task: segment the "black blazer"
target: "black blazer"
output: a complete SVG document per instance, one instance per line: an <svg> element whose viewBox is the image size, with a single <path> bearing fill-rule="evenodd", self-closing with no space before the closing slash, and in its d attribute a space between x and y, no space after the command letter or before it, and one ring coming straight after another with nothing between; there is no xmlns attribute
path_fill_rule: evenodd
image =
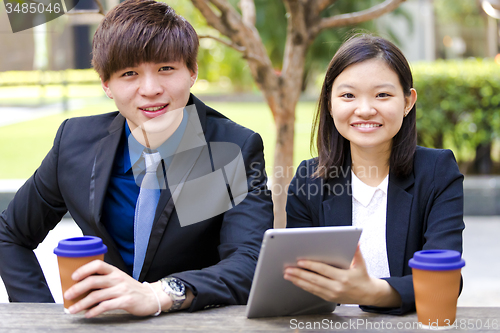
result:
<svg viewBox="0 0 500 333"><path fill-rule="evenodd" d="M386 233L386 242L389 266L391 277L384 279L401 295L402 303L400 308L388 309L362 306L363 310L396 314L401 314L415 310L415 304L411 269L407 263L413 256L414 252L425 249L449 249L462 252L462 232L464 228L463 215L463 177L450 150L432 149L417 147L414 157L414 166L412 174L405 178L399 178L390 173L387 198ZM302 161L289 187L286 209L287 213L287 227L336 226L352 225L352 208L350 158L338 173L339 178L330 178L327 182L311 176L317 168L317 159Z"/></svg>
<svg viewBox="0 0 500 333"><path fill-rule="evenodd" d="M199 142L230 142L240 147L246 171L248 194L243 201L228 211L200 222L182 227L169 190L162 191L159 201L144 264L139 280L152 282L169 275L173 275L184 281L193 291L196 296L189 311L222 304L246 304L264 231L273 226L273 208L264 167L263 144L259 135L233 122L204 104L192 95L188 104L194 104L199 118ZM126 272L126 267L113 239L108 233L101 219L102 208L116 152L123 134L125 118L117 112L100 115L66 120L58 130L53 147L32 177L21 187L8 207L0 216L0 272L8 293L10 301L33 302L54 302L45 279L33 251L68 210L84 235L100 236L109 249L104 260ZM192 174L198 172L207 165L200 166L196 157L182 169ZM200 156L210 150L206 146L197 152Z"/></svg>

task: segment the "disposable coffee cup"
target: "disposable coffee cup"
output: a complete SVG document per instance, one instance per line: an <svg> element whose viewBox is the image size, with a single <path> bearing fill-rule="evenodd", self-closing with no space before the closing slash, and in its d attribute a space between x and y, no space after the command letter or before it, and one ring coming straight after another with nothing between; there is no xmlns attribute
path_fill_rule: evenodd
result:
<svg viewBox="0 0 500 333"><path fill-rule="evenodd" d="M435 329L444 329L449 328L454 324L456 317L457 300L459 295L461 276L461 268L465 266L465 262L461 257L459 252L451 250L422 250L414 253L414 257L409 260L409 265L412 269L417 314L418 320L421 324L422 328Z"/></svg>
<svg viewBox="0 0 500 333"><path fill-rule="evenodd" d="M64 312L69 313L69 307L76 303L80 300L87 296L89 292L71 300L64 299L64 293L72 286L76 283L71 277L74 272L80 267L94 260L104 260L104 255L107 251L107 248L99 237L88 236L65 239L58 242L58 246L54 250L54 252L57 256L63 296L64 302Z"/></svg>

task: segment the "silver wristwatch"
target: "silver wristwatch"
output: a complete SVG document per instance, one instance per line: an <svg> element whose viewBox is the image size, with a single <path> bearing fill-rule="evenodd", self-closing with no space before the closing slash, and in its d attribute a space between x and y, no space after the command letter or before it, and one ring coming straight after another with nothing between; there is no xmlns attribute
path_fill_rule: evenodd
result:
<svg viewBox="0 0 500 333"><path fill-rule="evenodd" d="M170 309L164 312L168 312L180 309L182 305L186 298L186 287L182 281L174 277L167 277L161 279L161 284L163 291L169 295L172 300L172 305Z"/></svg>

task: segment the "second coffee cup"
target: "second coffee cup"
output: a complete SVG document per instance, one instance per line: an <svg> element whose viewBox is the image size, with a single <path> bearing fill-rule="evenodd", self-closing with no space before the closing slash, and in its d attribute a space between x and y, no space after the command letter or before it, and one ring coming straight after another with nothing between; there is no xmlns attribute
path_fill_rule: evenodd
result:
<svg viewBox="0 0 500 333"><path fill-rule="evenodd" d="M459 252L451 250L422 250L414 253L413 258L409 260L409 265L412 269L415 298L418 320L422 325L423 328L436 329L450 327L454 324L456 317L457 300L460 292L461 268L466 264Z"/></svg>
<svg viewBox="0 0 500 333"><path fill-rule="evenodd" d="M63 296L68 289L76 283L71 277L74 272L80 267L94 260L104 260L104 255L107 251L107 248L99 237L89 236L85 236L61 240L58 245L53 252L57 255ZM68 308L89 294L87 293L71 300L64 299L64 312L69 313Z"/></svg>

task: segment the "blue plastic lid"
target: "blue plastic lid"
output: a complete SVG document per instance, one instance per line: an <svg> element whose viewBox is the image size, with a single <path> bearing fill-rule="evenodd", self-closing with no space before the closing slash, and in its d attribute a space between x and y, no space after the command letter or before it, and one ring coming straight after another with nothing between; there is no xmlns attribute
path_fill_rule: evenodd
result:
<svg viewBox="0 0 500 333"><path fill-rule="evenodd" d="M58 246L54 249L54 253L58 256L67 257L83 257L99 255L107 252L107 248L99 237L89 236L84 236L82 237L78 237L66 239L59 241Z"/></svg>
<svg viewBox="0 0 500 333"><path fill-rule="evenodd" d="M424 270L432 270L436 271L445 270L453 270L461 268L465 266L465 261L461 258L461 254L457 251L451 250L422 250L414 253L414 257L409 260L409 266L413 268Z"/></svg>

